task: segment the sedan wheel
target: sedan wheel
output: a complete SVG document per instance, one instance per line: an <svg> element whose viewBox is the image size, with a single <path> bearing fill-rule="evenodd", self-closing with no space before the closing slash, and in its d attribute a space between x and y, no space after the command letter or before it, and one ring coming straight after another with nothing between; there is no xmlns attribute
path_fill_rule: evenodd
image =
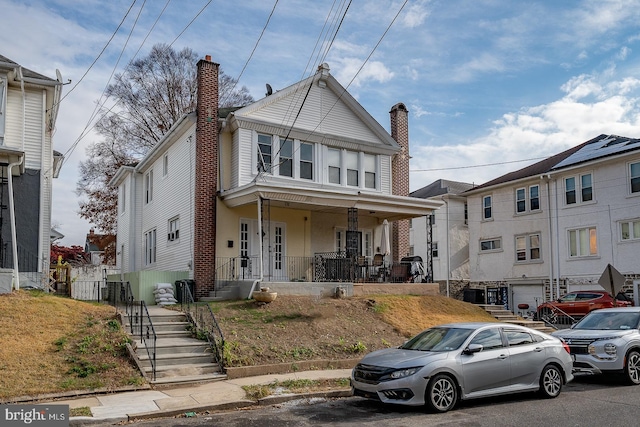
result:
<svg viewBox="0 0 640 427"><path fill-rule="evenodd" d="M625 367L625 371L626 379L629 384L636 385L640 384L640 352L633 350L627 355Z"/></svg>
<svg viewBox="0 0 640 427"><path fill-rule="evenodd" d="M562 388L563 382L563 377L561 371L556 366L552 365L547 365L543 370L540 379L540 392L544 398L553 398L557 397L560 393Z"/></svg>
<svg viewBox="0 0 640 427"><path fill-rule="evenodd" d="M447 375L440 374L432 378L427 386L425 400L428 407L432 410L438 412L446 412L453 408L457 401L457 390L455 382Z"/></svg>

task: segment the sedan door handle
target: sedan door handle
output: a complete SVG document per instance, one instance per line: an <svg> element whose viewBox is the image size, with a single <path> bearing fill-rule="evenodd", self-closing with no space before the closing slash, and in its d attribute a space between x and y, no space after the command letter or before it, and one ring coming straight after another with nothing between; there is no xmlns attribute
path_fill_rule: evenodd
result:
<svg viewBox="0 0 640 427"><path fill-rule="evenodd" d="M536 352L540 352L543 351L543 348L539 347L537 347L533 350Z"/></svg>
<svg viewBox="0 0 640 427"><path fill-rule="evenodd" d="M500 354L502 355L498 356L498 359L503 360L508 358L508 355L506 354Z"/></svg>

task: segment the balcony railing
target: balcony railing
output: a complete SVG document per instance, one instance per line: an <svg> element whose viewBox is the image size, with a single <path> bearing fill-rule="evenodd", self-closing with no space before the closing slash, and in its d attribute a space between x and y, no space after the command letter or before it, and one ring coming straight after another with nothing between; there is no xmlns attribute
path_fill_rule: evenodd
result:
<svg viewBox="0 0 640 427"><path fill-rule="evenodd" d="M375 263L371 257L346 257L344 252L320 252L311 257L288 256L274 257L268 262L264 262L263 281L268 282L356 282L373 283L377 282L396 283L423 282L423 269L417 268L415 263L409 262L387 262ZM235 257L231 258L216 258L216 283L244 280L255 280L260 278L260 266L258 257Z"/></svg>

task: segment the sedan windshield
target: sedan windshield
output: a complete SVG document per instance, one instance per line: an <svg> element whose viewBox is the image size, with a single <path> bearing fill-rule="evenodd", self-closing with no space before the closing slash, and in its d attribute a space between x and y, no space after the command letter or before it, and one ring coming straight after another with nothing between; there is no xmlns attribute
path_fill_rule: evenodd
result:
<svg viewBox="0 0 640 427"><path fill-rule="evenodd" d="M426 330L415 336L400 347L401 349L439 352L455 350L460 347L473 331L472 329L438 327Z"/></svg>
<svg viewBox="0 0 640 427"><path fill-rule="evenodd" d="M640 321L640 313L636 312L615 312L593 311L574 326L574 329L605 330L620 330L637 329Z"/></svg>

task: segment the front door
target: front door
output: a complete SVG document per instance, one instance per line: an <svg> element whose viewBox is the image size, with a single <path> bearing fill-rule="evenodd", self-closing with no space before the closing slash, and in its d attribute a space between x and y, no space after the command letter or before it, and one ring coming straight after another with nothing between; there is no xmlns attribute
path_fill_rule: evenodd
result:
<svg viewBox="0 0 640 427"><path fill-rule="evenodd" d="M271 222L271 226L265 225L263 232L263 238L261 243L259 225L257 220L249 219L242 219L240 225L240 250L242 277L247 278L258 278L260 274L259 263L262 263L263 278L266 280L288 281L286 266L286 230L285 223L277 222ZM263 257L260 261L260 246L262 242L262 252Z"/></svg>

